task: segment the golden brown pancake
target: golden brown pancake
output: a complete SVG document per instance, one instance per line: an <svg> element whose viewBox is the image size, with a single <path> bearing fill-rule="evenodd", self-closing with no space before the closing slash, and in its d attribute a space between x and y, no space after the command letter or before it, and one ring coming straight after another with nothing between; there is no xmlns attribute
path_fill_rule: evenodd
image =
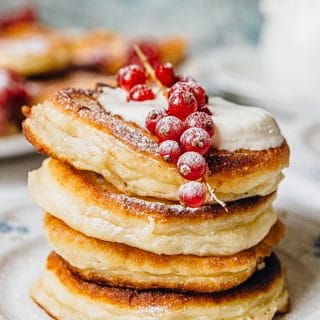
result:
<svg viewBox="0 0 320 320"><path fill-rule="evenodd" d="M254 246L264 238L277 220L277 215L270 205L275 197L274 193L267 196L258 196L227 203L228 213L218 204L206 205L199 208L188 208L176 203L161 201L156 199L139 197L131 197L119 191L100 176L91 172L80 171L63 162L47 158L40 169L30 172L28 180L28 190L34 201L45 211L62 220L73 229L80 231L88 236L108 241L121 243L159 254L175 255L180 254L191 254L200 256L213 255L231 255Z"/></svg>
<svg viewBox="0 0 320 320"><path fill-rule="evenodd" d="M177 201L178 189L185 181L178 172L175 165L163 161L158 153L158 142L156 137L131 122L124 121L121 117L107 112L97 101L95 97L100 92L88 90L67 89L59 92L43 103L30 108L25 107L24 112L27 117L23 125L25 136L38 150L52 157L69 163L78 169L93 171L100 174L120 190L131 195L147 196ZM288 165L289 155L289 149L285 140L281 146L259 151L253 151L241 149L232 152L224 150L213 150L207 157L210 174L207 181L221 200L230 201L257 195L266 195L275 191L281 178L281 170Z"/></svg>
<svg viewBox="0 0 320 320"><path fill-rule="evenodd" d="M67 68L71 62L71 58L68 47L62 35L41 25L33 24L22 24L5 30L5 32L0 32L0 67L10 68L25 76L32 76L56 72Z"/></svg>
<svg viewBox="0 0 320 320"><path fill-rule="evenodd" d="M71 272L66 262L53 252L48 259L45 275L35 283L31 291L31 295L35 302L55 318L59 320L75 320L84 319L96 320L105 319L130 320L147 319L154 320L158 319L165 320L200 320L248 320L271 320L276 313L286 312L288 308L288 295L281 270L280 263L275 254L265 260L265 268L255 273L248 281L236 288L224 292L207 294L170 292L166 290L159 290L143 291L106 286L102 286L87 282Z"/></svg>
<svg viewBox="0 0 320 320"><path fill-rule="evenodd" d="M44 227L48 241L55 251L69 263L72 271L88 281L114 286L142 289L166 288L183 291L206 292L222 291L239 285L251 276L265 257L270 255L273 248L285 234L286 230L285 226L279 221L274 226L266 237L259 244L252 248L232 256L221 257L217 256L207 257L200 257L188 255L178 255L172 256L155 254L121 244L103 241L88 237L83 234L72 229L52 215L46 214L44 220Z"/></svg>
<svg viewBox="0 0 320 320"><path fill-rule="evenodd" d="M131 40L124 36L109 30L98 29L74 36L70 39L71 45L72 62L75 66L82 67L97 67L104 72L113 74L121 67L127 63L128 59L128 51ZM186 52L186 41L180 37L168 37L170 38L156 40L154 44L159 53L159 57L161 61L169 62L176 64L182 61Z"/></svg>

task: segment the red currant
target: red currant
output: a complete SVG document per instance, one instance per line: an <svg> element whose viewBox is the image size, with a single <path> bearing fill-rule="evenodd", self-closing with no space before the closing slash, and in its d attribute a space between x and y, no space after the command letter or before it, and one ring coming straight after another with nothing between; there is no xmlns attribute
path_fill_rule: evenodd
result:
<svg viewBox="0 0 320 320"><path fill-rule="evenodd" d="M208 97L205 90L198 82L194 81L188 81L190 82L186 82L192 89L198 103L199 109L207 105L208 101Z"/></svg>
<svg viewBox="0 0 320 320"><path fill-rule="evenodd" d="M176 82L170 89L168 93L168 97L169 97L177 90L181 89L181 90L193 93L197 101L199 109L203 107L205 107L208 102L208 97L205 90L204 89L198 82L193 80L189 80L188 82L180 81Z"/></svg>
<svg viewBox="0 0 320 320"><path fill-rule="evenodd" d="M203 155L207 154L211 145L211 139L209 135L205 130L201 128L194 127L188 129L181 135L180 140L180 141L183 151L193 151L197 152L202 155Z"/></svg>
<svg viewBox="0 0 320 320"><path fill-rule="evenodd" d="M192 88L186 82L178 81L172 86L171 87L168 92L168 97L169 99L172 95L178 91L182 91L187 92L194 95Z"/></svg>
<svg viewBox="0 0 320 320"><path fill-rule="evenodd" d="M176 117L172 116L166 116L159 120L156 126L156 134L160 141L171 140L173 140L178 141L184 129L184 125L182 121Z"/></svg>
<svg viewBox="0 0 320 320"><path fill-rule="evenodd" d="M159 120L168 115L165 109L156 109L151 111L150 111L147 116L145 124L146 124L146 128L152 133L155 134L156 132L156 126Z"/></svg>
<svg viewBox="0 0 320 320"><path fill-rule="evenodd" d="M197 111L189 115L185 121L186 127L189 128L196 127L201 128L207 131L209 135L211 138L214 134L215 129L214 128L214 123L212 117L206 113Z"/></svg>
<svg viewBox="0 0 320 320"><path fill-rule="evenodd" d="M199 182L193 181L192 182L188 182L180 186L178 193L179 198L181 203L189 207L195 208L200 206L203 205L206 199L206 190L203 184Z"/></svg>
<svg viewBox="0 0 320 320"><path fill-rule="evenodd" d="M159 146L159 152L161 156L166 162L173 163L177 163L178 159L182 152L178 142L173 140L165 140L167 141L163 141Z"/></svg>
<svg viewBox="0 0 320 320"><path fill-rule="evenodd" d="M197 101L196 100L193 94L185 91L179 90L171 94L168 100L168 114L171 115L175 116L184 121L188 115L196 111L198 107Z"/></svg>
<svg viewBox="0 0 320 320"><path fill-rule="evenodd" d="M143 69L136 65L128 65L128 66L121 68L118 72L117 76L117 80L118 86L128 91L134 86L138 84L145 84L147 79L147 77Z"/></svg>
<svg viewBox="0 0 320 320"><path fill-rule="evenodd" d="M155 99L155 95L152 90L151 88L150 88L146 85L142 84L138 84L131 88L131 89L129 93L129 99L135 101L140 101L151 100Z"/></svg>
<svg viewBox="0 0 320 320"><path fill-rule="evenodd" d="M177 80L174 69L173 65L170 63L166 63L162 64L158 64L155 69L155 74L158 79L163 85L167 87L171 87Z"/></svg>
<svg viewBox="0 0 320 320"><path fill-rule="evenodd" d="M185 178L189 180L195 180L199 179L205 174L207 167L206 161L202 155L198 153L193 151L188 151L190 152L186 152L179 157L177 164L178 169L180 174Z"/></svg>

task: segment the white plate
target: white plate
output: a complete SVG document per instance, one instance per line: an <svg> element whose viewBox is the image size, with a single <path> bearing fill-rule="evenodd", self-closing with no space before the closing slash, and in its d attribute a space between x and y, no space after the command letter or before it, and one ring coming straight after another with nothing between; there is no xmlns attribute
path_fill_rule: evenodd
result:
<svg viewBox="0 0 320 320"><path fill-rule="evenodd" d="M0 159L5 158L23 155L35 152L35 150L30 143L26 140L22 134L17 134L13 135L4 137L0 137Z"/></svg>
<svg viewBox="0 0 320 320"><path fill-rule="evenodd" d="M191 74L202 83L210 93L219 94L234 97L239 101L245 104L262 106L269 109L277 114L282 111L288 116L292 115L292 110L296 113L306 113L305 107L312 109L319 109L320 97L319 92L314 92L313 97L310 95L304 95L283 85L275 84L275 81L267 74L260 56L258 48L247 46L237 46L235 47L226 47L215 49L192 59L183 66L183 72L187 74ZM278 109L281 105L281 110Z"/></svg>
<svg viewBox="0 0 320 320"><path fill-rule="evenodd" d="M0 320L49 320L48 316L32 302L29 296L29 289L34 280L43 272L46 256L50 250L42 236L41 223L42 212L25 199L16 199L5 206L0 215L0 241L1 245L0 262L0 290L1 294L0 305ZM287 271L287 276L292 305L292 311L283 318L287 320L320 320L320 313L319 297L320 293L320 246L315 246L316 239L320 234L320 221L297 215L292 211L285 211L280 208L281 215L289 228L289 233L276 251ZM306 209L303 214L309 214Z"/></svg>

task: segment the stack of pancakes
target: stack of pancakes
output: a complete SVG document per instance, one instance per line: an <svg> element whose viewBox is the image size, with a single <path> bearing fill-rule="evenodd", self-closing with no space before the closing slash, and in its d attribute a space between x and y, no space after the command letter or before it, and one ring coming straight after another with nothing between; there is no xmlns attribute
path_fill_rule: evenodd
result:
<svg viewBox="0 0 320 320"><path fill-rule="evenodd" d="M177 198L177 190L184 181L174 165L165 162L159 157L157 140L142 127L111 112L101 102L101 88L94 91L75 89L62 90L40 105L24 108L26 119L23 126L26 137L37 149L50 157L43 162L41 168L29 174L29 191L35 202L45 211L44 226L47 239L54 251L48 257L45 274L32 286L31 294L34 301L56 319L142 319L263 320L272 319L276 313L288 311L288 296L280 263L272 250L287 231L272 206L278 184L282 178L282 169L288 165L289 149L284 138L279 146L260 150L239 149L232 151L214 149L207 157L210 174L207 181L220 199L226 201L226 210L218 204L208 202L200 208L190 208L180 205Z"/></svg>

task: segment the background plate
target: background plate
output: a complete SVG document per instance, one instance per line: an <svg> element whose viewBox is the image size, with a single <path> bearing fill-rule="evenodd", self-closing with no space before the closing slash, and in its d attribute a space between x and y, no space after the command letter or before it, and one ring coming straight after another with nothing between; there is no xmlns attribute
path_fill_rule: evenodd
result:
<svg viewBox="0 0 320 320"><path fill-rule="evenodd" d="M0 137L0 159L5 158L23 155L35 152L35 150L31 144L27 141L26 140L22 134L18 134L14 135L5 137Z"/></svg>

